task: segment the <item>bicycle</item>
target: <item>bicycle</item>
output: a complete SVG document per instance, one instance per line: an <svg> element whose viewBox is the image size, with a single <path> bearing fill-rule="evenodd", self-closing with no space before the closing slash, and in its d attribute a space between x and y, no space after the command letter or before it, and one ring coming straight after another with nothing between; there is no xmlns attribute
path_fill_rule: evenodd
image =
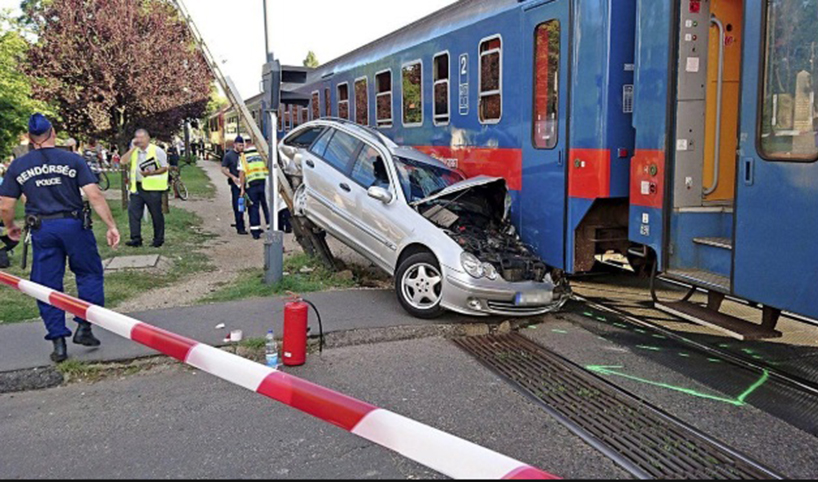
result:
<svg viewBox="0 0 818 482"><path fill-rule="evenodd" d="M178 167L170 169L170 180L172 188L176 198L185 201L189 199L189 193L187 188L181 178L181 170L184 166L184 163Z"/></svg>
<svg viewBox="0 0 818 482"><path fill-rule="evenodd" d="M104 172L98 163L88 164L93 173L97 178L97 183L101 191L106 192L110 187L110 181L108 177L106 172Z"/></svg>

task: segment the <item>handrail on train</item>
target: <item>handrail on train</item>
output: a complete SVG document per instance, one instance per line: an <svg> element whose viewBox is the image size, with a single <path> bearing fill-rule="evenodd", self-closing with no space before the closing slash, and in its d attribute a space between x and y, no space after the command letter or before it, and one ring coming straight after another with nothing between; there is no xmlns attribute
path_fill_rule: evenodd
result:
<svg viewBox="0 0 818 482"><path fill-rule="evenodd" d="M720 180L720 163L722 110L724 62L725 26L715 15L711 15L711 24L716 26L719 30L719 61L717 87L717 106L716 119L715 148L713 182L712 186L704 190L704 195L708 196L714 193L718 187Z"/></svg>

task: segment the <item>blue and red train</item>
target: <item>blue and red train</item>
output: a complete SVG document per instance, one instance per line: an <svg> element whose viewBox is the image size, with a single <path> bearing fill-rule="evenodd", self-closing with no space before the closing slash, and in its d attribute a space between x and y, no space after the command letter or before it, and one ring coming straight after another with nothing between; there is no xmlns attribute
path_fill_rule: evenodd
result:
<svg viewBox="0 0 818 482"><path fill-rule="evenodd" d="M589 271L600 253L621 252L636 266L653 266L666 277L710 291L711 308L718 308L724 294L763 305L768 336L781 309L818 319L818 110L814 86L818 79L818 0L464 0L314 70L299 91L311 97L310 107L283 106L280 132L316 117L342 117L378 128L400 144L412 145L470 174L502 175L513 192L515 221L523 237L551 267L571 274Z"/></svg>

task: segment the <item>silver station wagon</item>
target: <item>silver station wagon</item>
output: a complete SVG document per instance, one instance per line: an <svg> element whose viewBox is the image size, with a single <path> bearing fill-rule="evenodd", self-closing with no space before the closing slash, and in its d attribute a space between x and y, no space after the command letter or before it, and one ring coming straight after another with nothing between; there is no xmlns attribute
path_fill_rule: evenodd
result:
<svg viewBox="0 0 818 482"><path fill-rule="evenodd" d="M469 179L439 161L412 148L399 146L378 131L346 121L325 119L306 123L286 135L279 146L281 166L296 188L294 216L305 216L316 225L352 248L394 277L397 296L402 306L415 317L433 318L448 310L475 316L499 315L510 316L538 315L557 309L567 298L567 288L556 286L546 266L519 238L509 218L511 203L505 182L502 178L480 177Z"/></svg>

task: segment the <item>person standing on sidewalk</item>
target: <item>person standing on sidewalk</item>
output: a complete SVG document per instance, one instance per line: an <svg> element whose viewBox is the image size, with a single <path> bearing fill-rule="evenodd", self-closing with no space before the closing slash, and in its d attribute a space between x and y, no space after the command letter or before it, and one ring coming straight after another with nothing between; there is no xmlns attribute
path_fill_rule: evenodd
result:
<svg viewBox="0 0 818 482"><path fill-rule="evenodd" d="M137 248L143 245L141 226L145 205L147 207L152 219L154 234L152 246L158 248L164 245L165 224L164 215L162 208L162 196L169 188L169 166L166 152L151 141L149 133L144 129L137 129L134 140L134 147L123 156L121 162L130 166L129 182L130 198L128 209L130 233L130 241L126 243L127 246Z"/></svg>
<svg viewBox="0 0 818 482"><path fill-rule="evenodd" d="M238 168L240 175L241 196L247 194L251 203L249 207L250 232L255 240L259 240L264 230L261 224L259 208L263 210L264 215L267 227L270 225L270 213L266 197L266 185L269 173L266 163L258 154L250 156L249 160L246 156L241 156L241 161Z"/></svg>
<svg viewBox="0 0 818 482"><path fill-rule="evenodd" d="M233 149L229 150L224 156L221 169L223 174L228 178L228 183L231 189L232 201L232 207L234 214L236 231L240 235L248 235L244 218L244 213L239 211L239 200L243 191L242 184L239 173L239 167L244 161L244 153L245 145L244 140L241 136L237 136L233 145Z"/></svg>
<svg viewBox="0 0 818 482"><path fill-rule="evenodd" d="M90 204L107 226L107 242L114 250L120 242L120 235L108 205L96 183L96 178L81 156L56 148L56 134L50 122L42 114L35 114L29 120L29 137L35 150L13 162L9 169L6 181L0 187L0 216L7 228L7 237L13 242L19 242L23 230L14 223L15 207L22 194L26 196L26 227L31 230L33 253L31 281L62 293L67 259L70 269L75 274L79 298L95 305L104 306L104 272L95 237L91 227L91 214L83 202L81 191L85 193ZM54 348L51 358L56 364L67 360L66 338L73 334L66 328L65 311L38 301L39 311L48 331L46 339L52 341ZM72 342L82 346L97 347L101 342L94 337L90 323L79 318L74 319L79 325Z"/></svg>

